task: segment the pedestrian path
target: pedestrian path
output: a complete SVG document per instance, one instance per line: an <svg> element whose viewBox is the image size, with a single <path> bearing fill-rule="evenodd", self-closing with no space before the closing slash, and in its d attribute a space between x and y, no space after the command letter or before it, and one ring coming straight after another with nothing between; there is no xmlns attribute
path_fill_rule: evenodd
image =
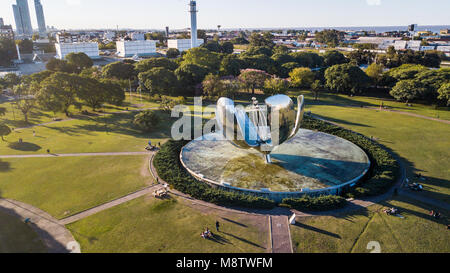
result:
<svg viewBox="0 0 450 273"><path fill-rule="evenodd" d="M129 156L148 155L151 153L149 152L108 152L104 153L80 153L58 154L41 154L19 155L0 155L0 159L19 158L46 158L53 157L51 158L58 157L74 157L95 156Z"/></svg>
<svg viewBox="0 0 450 273"><path fill-rule="evenodd" d="M272 246L272 253L293 253L292 242L290 232L289 222L288 216L282 215L275 216L270 216L270 223Z"/></svg>
<svg viewBox="0 0 450 273"><path fill-rule="evenodd" d="M47 213L33 206L15 200L5 199L0 199L0 210L11 215L20 217L23 222L27 219L30 220L29 224L38 235L50 253L67 253L71 251L67 248L71 245L76 245L75 240L70 231L56 219Z"/></svg>
<svg viewBox="0 0 450 273"><path fill-rule="evenodd" d="M130 201L151 193L162 188L162 185L154 185L144 189L109 202L87 210L74 215L63 219L59 221L60 224L65 225L78 221L87 217L108 209Z"/></svg>

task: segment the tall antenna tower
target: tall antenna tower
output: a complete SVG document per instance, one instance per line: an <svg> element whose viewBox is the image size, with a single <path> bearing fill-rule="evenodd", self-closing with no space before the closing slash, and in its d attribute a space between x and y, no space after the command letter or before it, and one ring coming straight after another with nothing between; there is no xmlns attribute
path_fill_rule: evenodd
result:
<svg viewBox="0 0 450 273"><path fill-rule="evenodd" d="M191 0L189 6L190 6L191 22L191 48L193 48L197 47L197 35L198 37L197 30L197 11L198 13L196 2L197 1Z"/></svg>

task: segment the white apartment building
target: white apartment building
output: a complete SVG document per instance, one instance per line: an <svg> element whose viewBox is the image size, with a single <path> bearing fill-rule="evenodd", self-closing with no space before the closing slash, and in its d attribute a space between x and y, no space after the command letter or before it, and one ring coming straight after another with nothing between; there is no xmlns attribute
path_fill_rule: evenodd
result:
<svg viewBox="0 0 450 273"><path fill-rule="evenodd" d="M171 39L169 40L168 41L168 48L175 48L179 50L181 52L191 49L191 40L189 39ZM204 42L204 40L202 39L197 39L197 46L201 46Z"/></svg>
<svg viewBox="0 0 450 273"><path fill-rule="evenodd" d="M117 51L117 55L120 57L126 58L136 56L136 55L140 57L146 56L150 56L156 53L156 41L150 40L138 40L136 41L117 41L116 43Z"/></svg>
<svg viewBox="0 0 450 273"><path fill-rule="evenodd" d="M81 53L79 52L85 53L89 58L94 59L100 58L99 53L98 43L92 42L81 42L79 43L57 43L55 44L57 55L59 59L63 59L70 53Z"/></svg>

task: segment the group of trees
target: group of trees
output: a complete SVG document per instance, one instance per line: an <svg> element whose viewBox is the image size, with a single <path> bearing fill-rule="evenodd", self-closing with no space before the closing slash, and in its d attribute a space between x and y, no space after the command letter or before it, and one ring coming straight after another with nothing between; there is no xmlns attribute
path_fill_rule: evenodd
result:
<svg viewBox="0 0 450 273"><path fill-rule="evenodd" d="M439 68L442 60L445 56L442 52L432 51L415 51L411 50L401 51L396 51L392 46L387 49L386 54L382 54L377 57L377 63L382 65L387 68L393 68L398 67L404 64L419 64L428 67Z"/></svg>

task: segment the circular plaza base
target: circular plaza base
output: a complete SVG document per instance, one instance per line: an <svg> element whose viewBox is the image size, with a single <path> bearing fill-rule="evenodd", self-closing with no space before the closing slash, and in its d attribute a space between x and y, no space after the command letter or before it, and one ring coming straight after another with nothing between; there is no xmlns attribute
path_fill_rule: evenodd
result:
<svg viewBox="0 0 450 273"><path fill-rule="evenodd" d="M338 137L324 133L307 130L300 130L298 134L292 139L275 148L271 155L273 164L266 164L263 155L255 150L238 148L228 141L224 140L222 134L213 133L192 141L183 148L180 156L183 166L197 179L211 185L269 197L276 200L289 197L293 197L307 193L324 194L337 194L341 188L352 185L357 182L366 174L370 167L370 160L364 151L353 143Z"/></svg>

